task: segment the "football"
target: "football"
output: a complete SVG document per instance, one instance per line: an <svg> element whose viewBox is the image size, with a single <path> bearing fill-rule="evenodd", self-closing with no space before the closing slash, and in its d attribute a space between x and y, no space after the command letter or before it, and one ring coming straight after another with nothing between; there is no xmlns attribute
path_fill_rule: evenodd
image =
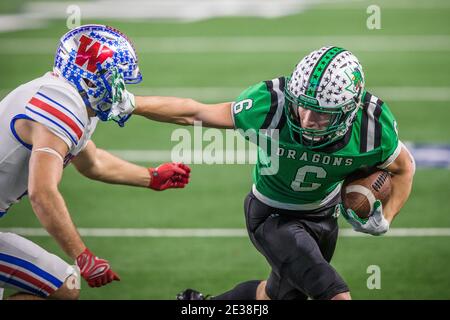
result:
<svg viewBox="0 0 450 320"><path fill-rule="evenodd" d="M381 201L384 206L388 202L391 192L391 176L387 171L375 169L377 170L361 170L348 176L344 181L341 194L343 206L347 209L351 209L361 218L368 218L372 210L374 202L377 200Z"/></svg>

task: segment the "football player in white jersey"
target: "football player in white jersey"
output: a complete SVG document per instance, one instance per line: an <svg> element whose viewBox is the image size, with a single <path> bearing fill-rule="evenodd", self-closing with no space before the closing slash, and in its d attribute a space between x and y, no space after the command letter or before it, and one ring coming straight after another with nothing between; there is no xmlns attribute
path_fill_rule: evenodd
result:
<svg viewBox="0 0 450 320"><path fill-rule="evenodd" d="M88 178L108 183L147 187L157 190L172 188L183 188L189 181L189 167L179 163L167 163L155 168L146 168L122 160L99 148L90 140L99 119L105 121L109 119L116 93L114 79L118 78L129 84L141 82L142 77L139 71L136 53L129 39L117 30L103 25L85 25L72 30L62 37L56 54L53 72L18 87L0 102L0 216L4 215L12 204L19 201L22 196L28 194L33 210L42 225L57 242L68 256L76 261L76 267L71 265L28 240L16 234L0 232L0 288L11 287L19 291L9 298L18 299L53 298L58 299L77 299L80 291L64 284L75 281L77 265L81 275L91 287L99 287L119 278L106 260L97 257L86 247L76 229L58 187L63 169L69 162L73 163L78 171ZM129 116L113 118L122 127Z"/></svg>

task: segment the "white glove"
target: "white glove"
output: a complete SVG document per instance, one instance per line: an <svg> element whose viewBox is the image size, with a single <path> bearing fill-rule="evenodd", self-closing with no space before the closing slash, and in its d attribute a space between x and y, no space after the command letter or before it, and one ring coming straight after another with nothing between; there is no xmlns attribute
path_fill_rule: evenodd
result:
<svg viewBox="0 0 450 320"><path fill-rule="evenodd" d="M123 75L118 72L113 72L111 88L112 92L112 103L110 111L108 116L108 120L112 120L118 122L122 127L126 120L130 117L135 108L135 98L133 94L126 90L125 83L123 77Z"/></svg>
<svg viewBox="0 0 450 320"><path fill-rule="evenodd" d="M337 209L352 226L355 231L369 234L377 236L386 233L389 229L389 222L385 218L383 214L382 205L380 200L375 201L373 210L371 214L368 219L363 219L357 216L355 212L350 209L346 209L339 203Z"/></svg>
<svg viewBox="0 0 450 320"><path fill-rule="evenodd" d="M135 98L133 94L128 91L124 88L121 92L118 100L113 100L113 101L108 118L108 120L113 120L118 122L122 119L131 115L135 108Z"/></svg>

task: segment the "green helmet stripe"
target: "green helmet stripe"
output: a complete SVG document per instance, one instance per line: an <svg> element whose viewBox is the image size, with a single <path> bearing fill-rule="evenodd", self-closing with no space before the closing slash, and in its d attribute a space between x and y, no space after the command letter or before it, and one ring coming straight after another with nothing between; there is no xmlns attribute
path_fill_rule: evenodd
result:
<svg viewBox="0 0 450 320"><path fill-rule="evenodd" d="M306 95L312 97L316 97L317 93L317 89L322 78L328 66L335 57L346 50L342 48L336 47L332 47L326 51L319 59L311 72L308 83L308 86L306 90Z"/></svg>

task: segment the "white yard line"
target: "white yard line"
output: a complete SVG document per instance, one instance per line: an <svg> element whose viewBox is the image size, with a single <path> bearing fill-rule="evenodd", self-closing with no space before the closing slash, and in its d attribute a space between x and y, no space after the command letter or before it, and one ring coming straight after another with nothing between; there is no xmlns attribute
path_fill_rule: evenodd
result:
<svg viewBox="0 0 450 320"><path fill-rule="evenodd" d="M353 36L238 36L234 37L230 36L219 37L215 36L207 37L134 37L133 39L139 54L154 53L234 53L259 53L263 52L272 53L302 53L326 45L333 45L346 47L355 52L391 52L395 51L406 52L433 52L450 51L450 36L446 35L391 35L387 36L371 35ZM2 48L0 55L41 54L54 54L59 39L53 38L14 38L12 39L2 39Z"/></svg>
<svg viewBox="0 0 450 320"><path fill-rule="evenodd" d="M355 10L364 11L374 2L366 0L251 0L217 0L213 1L195 0L186 1L180 0L131 0L125 1L111 0L82 1L77 3L75 7L73 1L38 1L26 1L22 13L5 15L0 14L0 32L4 32L41 27L51 19L59 19L66 20L69 14L73 14L75 10L81 10L83 19L114 19L145 22L165 20L187 22L222 17L261 17L270 18L286 16L312 10L332 11L341 10ZM450 2L441 0L430 0L424 1L414 0L378 0L376 4L383 12L387 9L418 10L443 10L450 9Z"/></svg>
<svg viewBox="0 0 450 320"><path fill-rule="evenodd" d="M243 91L244 87L153 87L141 87L134 90L135 94L144 95L157 95L170 96L189 97L202 100L215 101L226 101L234 99ZM385 101L416 101L436 102L443 101L450 101L450 87L425 87L403 86L393 86L391 87L370 87L369 90L374 94L381 97Z"/></svg>
<svg viewBox="0 0 450 320"><path fill-rule="evenodd" d="M187 1L179 0L130 0L126 1L108 0L98 0L96 1L83 1L77 3L84 19L102 19L153 20L166 19L184 21L202 20L217 17L239 16L244 17L252 16L257 17L279 17L298 13L308 10L363 10L373 2L361 0L253 0L191 0ZM25 6L26 12L48 19L64 19L67 8L72 5L73 1L41 1L31 1ZM394 1L376 1L382 9L445 9L450 7L443 1L411 1L398 0Z"/></svg>
<svg viewBox="0 0 450 320"><path fill-rule="evenodd" d="M153 95L170 96L187 97L197 99L201 101L209 102L232 101L245 89L245 85L240 87L139 87L131 89L136 95ZM404 86L398 87L395 86L391 87L370 87L369 90L374 94L378 96L388 103L395 101L434 102L441 102L450 101L450 87L424 87ZM0 98L6 96L13 88L0 88Z"/></svg>
<svg viewBox="0 0 450 320"><path fill-rule="evenodd" d="M256 164L256 150L250 147L246 150L224 150L223 156L214 156L202 150L191 150L190 156L191 161L184 160L189 158L183 158L176 154L175 153L173 158L170 150L107 150L111 153L122 159L132 162L151 162L180 161L189 164L230 164L225 161L227 159L234 159L231 164ZM174 145L179 142L173 142ZM246 145L251 146L247 142ZM240 162L236 161L240 158Z"/></svg>
<svg viewBox="0 0 450 320"><path fill-rule="evenodd" d="M445 0L429 0L425 1L417 0L379 0L375 2L368 0L352 0L354 1L334 2L326 2L320 3L311 9L318 10L360 10L374 4L380 7L381 10L388 9L395 9L412 10L423 9L421 10L430 9L450 9L450 2Z"/></svg>
<svg viewBox="0 0 450 320"><path fill-rule="evenodd" d="M132 162L156 162L171 161L172 157L171 156L171 150L107 150L111 153L124 160ZM197 153L201 154L201 151L197 151ZM195 157L195 151L194 154Z"/></svg>
<svg viewBox="0 0 450 320"><path fill-rule="evenodd" d="M256 149L250 144L243 141L243 145L248 147L242 150L240 146L235 149L223 149L223 155L214 155L204 150L191 150L189 156L184 154L182 158L176 151L172 156L172 152L168 150L108 150L108 151L125 160L133 162L152 162L179 161L191 164L255 164L257 159L256 154ZM404 141L413 155L416 161L418 168L430 167L449 168L450 151L448 147L441 145L416 146L412 143ZM174 140L173 145L178 144Z"/></svg>
<svg viewBox="0 0 450 320"><path fill-rule="evenodd" d="M79 228L78 230L81 236L90 237L149 237L153 238L168 237L247 237L247 233L245 229L229 228L206 228L202 229L186 228ZM382 237L450 237L450 228L394 228ZM38 228L1 228L0 232L10 232L26 236L42 236L46 237L50 235L44 229ZM359 233L347 228L340 229L340 237L365 237L370 235Z"/></svg>

